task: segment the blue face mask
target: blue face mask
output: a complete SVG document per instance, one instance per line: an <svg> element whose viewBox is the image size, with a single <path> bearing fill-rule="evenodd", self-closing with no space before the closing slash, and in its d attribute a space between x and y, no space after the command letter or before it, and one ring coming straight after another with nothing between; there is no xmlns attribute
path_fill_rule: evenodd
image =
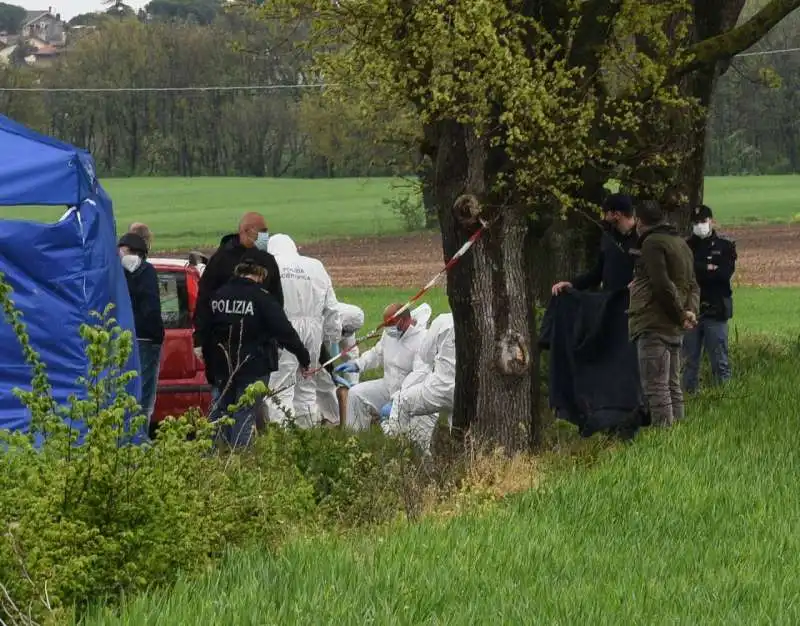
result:
<svg viewBox="0 0 800 626"><path fill-rule="evenodd" d="M262 251L267 251L268 244L269 238L269 232L259 232L257 236L256 240L254 244L256 248Z"/></svg>

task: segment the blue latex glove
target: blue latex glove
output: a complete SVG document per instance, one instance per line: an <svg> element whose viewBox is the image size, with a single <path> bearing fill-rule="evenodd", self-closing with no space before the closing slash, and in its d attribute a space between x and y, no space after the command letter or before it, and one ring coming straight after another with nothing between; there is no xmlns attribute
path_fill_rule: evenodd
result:
<svg viewBox="0 0 800 626"><path fill-rule="evenodd" d="M393 403L390 401L381 408L380 412L380 416L381 420L389 418L390 414L391 414L392 406Z"/></svg>
<svg viewBox="0 0 800 626"><path fill-rule="evenodd" d="M359 368L356 362L350 361L337 366L334 370L335 373L359 373Z"/></svg>
<svg viewBox="0 0 800 626"><path fill-rule="evenodd" d="M333 375L333 380L336 385L341 387L345 387L349 389L352 387L352 384L345 379L339 376Z"/></svg>

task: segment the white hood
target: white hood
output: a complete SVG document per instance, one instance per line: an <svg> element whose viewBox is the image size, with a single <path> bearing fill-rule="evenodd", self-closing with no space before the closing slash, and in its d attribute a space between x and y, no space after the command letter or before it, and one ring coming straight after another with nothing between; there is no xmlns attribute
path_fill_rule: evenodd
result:
<svg viewBox="0 0 800 626"><path fill-rule="evenodd" d="M432 315L432 308L426 303L424 303L411 311L411 316L416 322L415 326L426 329L429 321Z"/></svg>
<svg viewBox="0 0 800 626"><path fill-rule="evenodd" d="M299 256L297 246L290 236L283 234L270 235L267 251L274 256Z"/></svg>

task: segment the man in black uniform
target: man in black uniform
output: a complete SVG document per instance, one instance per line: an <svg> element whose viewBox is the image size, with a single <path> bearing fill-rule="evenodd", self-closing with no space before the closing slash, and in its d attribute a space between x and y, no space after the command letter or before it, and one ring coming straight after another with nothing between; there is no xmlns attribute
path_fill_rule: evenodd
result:
<svg viewBox="0 0 800 626"><path fill-rule="evenodd" d="M634 205L631 197L623 194L612 194L607 198L602 207L604 224L606 229L601 238L601 249L594 266L586 272L574 278L571 282L565 281L556 283L552 289L553 295L557 295L566 289L573 288L580 291L594 289L602 286L603 291L611 292L626 289L633 278L634 258L630 251L635 246L638 239L635 229Z"/></svg>
<svg viewBox="0 0 800 626"><path fill-rule="evenodd" d="M248 386L258 381L266 382L278 364L278 347L288 350L296 356L302 368L307 369L310 364L310 356L276 298L264 288L271 256L261 250L253 249L244 253L234 271L234 276L223 286L214 292L197 310L195 336L201 347L208 381L214 389L215 404L211 417L212 421L222 416L230 405L238 403ZM260 398L254 406L238 411L233 417L236 423L223 429L221 433L228 444L235 447L249 444L252 429L263 408L263 402Z"/></svg>
<svg viewBox="0 0 800 626"><path fill-rule="evenodd" d="M196 311L205 307L211 295L230 280L234 274L234 270L247 251L255 249L263 252L263 261L266 265L267 277L262 287L274 297L282 308L284 303L279 270L277 263L273 256L266 252L269 234L266 222L262 215L253 212L244 214L240 221L238 232L223 237L217 250L211 257L202 274L199 284ZM195 334L194 340L195 352L200 358L202 345Z"/></svg>
<svg viewBox="0 0 800 626"><path fill-rule="evenodd" d="M728 321L733 314L731 279L735 271L737 253L734 241L719 234L713 227L713 214L709 207L702 205L692 211L692 235L686 240L693 253L696 278L700 288L700 300L699 321L697 327L685 335L683 342L684 350L684 362L683 385L685 391L691 393L697 391L700 365L703 349L708 354L713 376L717 382L726 382L731 376L728 354Z"/></svg>

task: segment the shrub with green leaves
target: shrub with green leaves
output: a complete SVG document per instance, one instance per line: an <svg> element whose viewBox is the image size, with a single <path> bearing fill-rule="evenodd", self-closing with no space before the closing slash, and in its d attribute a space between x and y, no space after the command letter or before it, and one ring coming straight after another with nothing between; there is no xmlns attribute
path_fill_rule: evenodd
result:
<svg viewBox="0 0 800 626"><path fill-rule="evenodd" d="M89 601L171 581L179 571L196 570L221 554L226 546L255 539L267 543L278 540L292 523L306 517L314 504L313 489L298 470L279 455L266 456L253 466L238 456L213 451L213 426L201 415L191 414L166 421L155 441L130 446L131 434L140 430L145 422L134 399L124 389L135 374L123 371L134 345L130 331L122 331L107 313L80 329L89 363L87 374L80 380L86 398L71 397L63 408L54 403L43 365L31 347L22 317L13 307L10 289L1 281L0 295L7 322L13 325L33 374L32 390L16 392L32 419L29 433L0 431L3 449L0 468L0 585L0 615L11 621L15 613L53 616ZM75 422L83 422L87 435L80 441Z"/></svg>
<svg viewBox="0 0 800 626"><path fill-rule="evenodd" d="M15 391L30 415L31 429L26 433L0 430L0 624L31 624L43 617L55 624L99 601L116 602L122 595L171 583L179 573L199 571L232 547L255 544L269 549L291 535L309 529L376 524L413 511L418 465L406 443L368 434L356 436L337 430L268 426L251 448L235 454L215 447L215 426L196 411L164 421L155 440L134 444L131 434L141 432L146 421L135 399L125 389L136 374L124 371L134 345L131 333L120 329L108 310L81 328L89 367L80 382L84 397L71 397L64 407L54 401L44 365L32 347L22 317L13 304L11 289L0 276L0 299L6 323L12 324L32 373L31 389ZM262 382L250 388L242 402L252 402L266 391ZM83 423L86 436L80 438L75 423Z"/></svg>

